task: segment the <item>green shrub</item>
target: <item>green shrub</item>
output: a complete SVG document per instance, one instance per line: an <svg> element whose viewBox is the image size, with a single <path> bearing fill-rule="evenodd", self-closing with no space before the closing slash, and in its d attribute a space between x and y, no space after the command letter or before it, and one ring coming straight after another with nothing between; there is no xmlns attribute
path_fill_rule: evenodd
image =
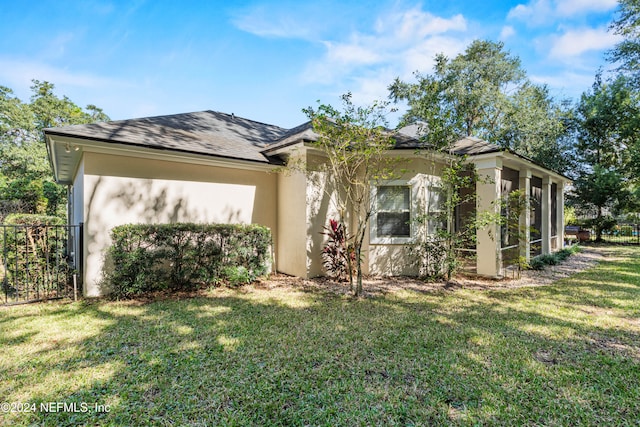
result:
<svg viewBox="0 0 640 427"><path fill-rule="evenodd" d="M15 213L7 215L4 221L5 224L16 225L64 225L65 221L59 217L55 216L51 216L38 214L33 214Z"/></svg>
<svg viewBox="0 0 640 427"><path fill-rule="evenodd" d="M0 198L7 200L19 200L23 202L25 208L29 213L38 214L44 214L47 210L47 199L44 194L43 182L41 179L33 180L26 178L21 178L10 181L7 186L2 189L2 194L0 194Z"/></svg>
<svg viewBox="0 0 640 427"><path fill-rule="evenodd" d="M256 277L250 273L250 272L246 267L242 266L227 266L222 268L221 275L229 286L235 287L250 283L256 279Z"/></svg>
<svg viewBox="0 0 640 427"><path fill-rule="evenodd" d="M414 257L419 269L419 276L427 280L441 279L446 277L447 267L448 255L446 242L442 240L426 240L426 239L415 244L410 247L410 254Z"/></svg>
<svg viewBox="0 0 640 427"><path fill-rule="evenodd" d="M115 298L128 298L151 292L165 290L190 290L202 285L225 283L235 286L253 281L258 277L269 273L270 263L271 233L268 228L256 225L179 223L150 225L139 224L118 226L112 229L111 234L113 243L108 252L108 259L113 266L107 276L105 292Z"/></svg>
<svg viewBox="0 0 640 427"><path fill-rule="evenodd" d="M571 255L579 251L580 249L578 245L573 245L573 246L565 248L557 252L549 254L544 254L534 257L529 264L529 268L533 270L540 270L544 269L547 265L556 265L568 258Z"/></svg>

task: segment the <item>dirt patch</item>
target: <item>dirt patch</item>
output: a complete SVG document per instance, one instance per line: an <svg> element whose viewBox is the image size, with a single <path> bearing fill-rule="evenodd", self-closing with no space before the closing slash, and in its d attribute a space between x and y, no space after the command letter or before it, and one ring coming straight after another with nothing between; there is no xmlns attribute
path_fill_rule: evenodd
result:
<svg viewBox="0 0 640 427"><path fill-rule="evenodd" d="M583 247L581 252L572 255L560 264L553 266L549 266L540 271L529 270L523 271L520 278L487 279L478 277L458 276L448 282L443 281L427 282L415 278L405 277L364 277L363 286L365 296L391 293L403 290L408 290L420 292L449 291L460 289L469 289L490 290L514 288L544 286L592 267L607 256L606 249L595 247ZM344 295L350 293L348 283L341 283L325 278L304 279L280 274L274 274L268 279L262 280L252 286L258 289L290 288L305 291L314 291L327 292Z"/></svg>

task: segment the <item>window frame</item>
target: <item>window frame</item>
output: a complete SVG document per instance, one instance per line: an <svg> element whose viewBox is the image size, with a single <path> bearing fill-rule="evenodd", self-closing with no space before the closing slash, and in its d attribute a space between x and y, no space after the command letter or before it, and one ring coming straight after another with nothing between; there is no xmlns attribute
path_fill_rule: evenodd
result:
<svg viewBox="0 0 640 427"><path fill-rule="evenodd" d="M442 186L431 183L425 186L426 193L425 202L425 211L426 215L430 215L432 213L436 213L441 215L446 212L446 206L448 194ZM425 233L427 238L432 239L437 238L437 232L435 226L432 233L432 223L443 222L443 227L439 228L445 231L449 231L449 219L441 220L428 218L426 221ZM440 202L441 204L440 209L431 211L433 193L438 193L441 199Z"/></svg>
<svg viewBox="0 0 640 427"><path fill-rule="evenodd" d="M414 183L407 180L391 180L371 183L371 200L373 207L371 217L369 222L370 226L370 244L405 244L415 242L416 231L414 219L417 212L416 205L418 198L417 193L419 186ZM378 202L378 187L405 187L409 189L409 204L408 208L409 216L409 236L378 236L378 228L377 224L378 214L377 206Z"/></svg>

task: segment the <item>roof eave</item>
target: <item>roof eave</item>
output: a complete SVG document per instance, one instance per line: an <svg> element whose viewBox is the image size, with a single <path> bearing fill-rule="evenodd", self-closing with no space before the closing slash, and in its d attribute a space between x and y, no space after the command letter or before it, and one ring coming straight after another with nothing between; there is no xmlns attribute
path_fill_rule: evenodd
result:
<svg viewBox="0 0 640 427"><path fill-rule="evenodd" d="M475 161L498 157L502 157L520 163L524 163L529 169L536 170L542 173L550 176L556 180L568 184L572 183L572 179L560 173L543 166L524 156L507 149L503 149L491 152L487 152L475 155L467 155Z"/></svg>
<svg viewBox="0 0 640 427"><path fill-rule="evenodd" d="M66 135L47 135L46 139L51 146L50 160L53 164L54 176L59 184L72 184L76 174L79 161L83 153L113 154L149 159L195 164L210 165L240 169L266 171L271 171L282 165L281 159L265 157L264 162L251 159L244 159L227 156L215 155L171 149L166 149L115 142L108 142L86 138L79 138ZM60 167L61 159L56 154L56 144L63 144L73 148L69 152L76 157L70 156L68 167L68 176L63 176Z"/></svg>

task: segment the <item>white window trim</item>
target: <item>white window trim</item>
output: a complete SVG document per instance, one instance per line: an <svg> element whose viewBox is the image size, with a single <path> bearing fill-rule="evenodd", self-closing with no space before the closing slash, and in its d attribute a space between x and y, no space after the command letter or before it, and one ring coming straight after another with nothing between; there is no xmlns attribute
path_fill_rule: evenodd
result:
<svg viewBox="0 0 640 427"><path fill-rule="evenodd" d="M402 180L387 180L389 181L370 182L371 196L371 201L373 208L369 223L370 225L370 244L375 245L399 245L413 243L416 237L416 227L414 223L415 216L418 212L418 202L420 185L414 181ZM409 203L410 221L410 237L392 237L388 236L380 237L377 236L377 189L381 186L404 186L410 188L410 199Z"/></svg>
<svg viewBox="0 0 640 427"><path fill-rule="evenodd" d="M442 187L440 181L436 183L430 183L425 186L425 213L431 213L429 210L431 203L431 199L432 195L435 191L440 192L442 197L447 198L448 196L446 192ZM427 220L425 226L425 232L428 239L433 239L436 237L436 233L431 233L430 231L429 222L432 220ZM446 220L445 231L450 229L449 219ZM446 211L445 205L441 207L443 209L434 211L435 212L441 213ZM442 202L446 203L446 199Z"/></svg>

